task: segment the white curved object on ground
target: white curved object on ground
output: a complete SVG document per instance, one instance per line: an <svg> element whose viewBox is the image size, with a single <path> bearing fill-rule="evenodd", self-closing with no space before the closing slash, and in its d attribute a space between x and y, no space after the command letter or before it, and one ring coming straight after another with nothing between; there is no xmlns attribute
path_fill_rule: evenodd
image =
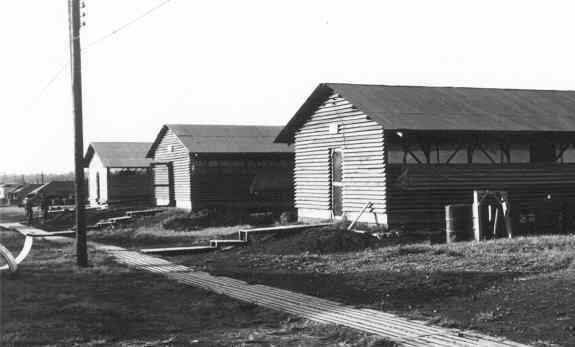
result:
<svg viewBox="0 0 575 347"><path fill-rule="evenodd" d="M24 244L20 252L15 259L12 254L7 248L0 244L0 255L7 263L0 267L0 271L8 270L11 272L16 272L19 264L27 257L31 250L33 243L33 238L27 235L25 238Z"/></svg>
<svg viewBox="0 0 575 347"><path fill-rule="evenodd" d="M3 271L8 270L11 272L16 272L18 267L15 259L10 251L1 244L0 245L0 257L4 259L6 263L2 266L0 266L0 271Z"/></svg>

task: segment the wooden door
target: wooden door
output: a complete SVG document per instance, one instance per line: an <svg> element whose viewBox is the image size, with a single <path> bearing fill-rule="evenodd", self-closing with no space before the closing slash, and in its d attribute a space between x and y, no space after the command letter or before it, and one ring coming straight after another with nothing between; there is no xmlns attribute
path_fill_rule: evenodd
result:
<svg viewBox="0 0 575 347"><path fill-rule="evenodd" d="M101 188L100 175L98 171L96 174L96 202L99 202L101 197Z"/></svg>
<svg viewBox="0 0 575 347"><path fill-rule="evenodd" d="M169 163L152 163L153 183L153 192L156 204L161 205L175 206L174 181L174 175L173 166L171 162Z"/></svg>
<svg viewBox="0 0 575 347"><path fill-rule="evenodd" d="M343 173L342 166L343 158L342 151L338 149L331 150L330 167L331 165L331 202L332 212L335 217L342 216L342 201L343 179Z"/></svg>

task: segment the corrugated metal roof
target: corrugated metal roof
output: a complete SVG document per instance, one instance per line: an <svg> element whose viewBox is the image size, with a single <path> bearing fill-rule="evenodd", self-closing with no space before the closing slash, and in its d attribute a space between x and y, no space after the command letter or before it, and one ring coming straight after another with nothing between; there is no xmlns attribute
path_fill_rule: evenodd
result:
<svg viewBox="0 0 575 347"><path fill-rule="evenodd" d="M84 161L86 166L88 166L94 154L97 153L105 167L148 167L151 161L146 158L146 154L152 144L148 142L94 142L89 145Z"/></svg>
<svg viewBox="0 0 575 347"><path fill-rule="evenodd" d="M326 98L334 92L340 95L388 130L496 131L563 132L575 132L575 91L502 89L486 88L399 86L353 84L324 83L319 85L281 132L277 139L278 142L292 142L294 133Z"/></svg>
<svg viewBox="0 0 575 347"><path fill-rule="evenodd" d="M187 124L169 124L164 126L158 135L147 156L152 157L155 149L168 129L173 132L187 149L192 153L289 153L294 151L290 145L274 143L274 140L282 128L281 126L259 126L237 125L209 125Z"/></svg>

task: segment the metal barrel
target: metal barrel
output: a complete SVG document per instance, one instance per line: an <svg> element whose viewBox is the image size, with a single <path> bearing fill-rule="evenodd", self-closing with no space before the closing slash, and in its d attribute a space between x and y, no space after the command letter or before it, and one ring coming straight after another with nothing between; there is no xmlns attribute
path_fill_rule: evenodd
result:
<svg viewBox="0 0 575 347"><path fill-rule="evenodd" d="M448 243L460 241L468 241L474 239L472 204L454 204L452 205L446 205L445 208L446 242Z"/></svg>

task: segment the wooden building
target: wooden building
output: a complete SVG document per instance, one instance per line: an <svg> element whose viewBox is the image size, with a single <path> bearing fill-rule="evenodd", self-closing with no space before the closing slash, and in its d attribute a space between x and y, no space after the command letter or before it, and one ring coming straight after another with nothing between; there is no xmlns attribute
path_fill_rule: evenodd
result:
<svg viewBox="0 0 575 347"><path fill-rule="evenodd" d="M164 125L159 132L147 155L152 161L155 199L158 206L170 205L193 210L208 208L254 210L288 209L293 207L293 188L291 172L293 165L293 152L290 145L273 143L282 127L263 126L204 125Z"/></svg>
<svg viewBox="0 0 575 347"><path fill-rule="evenodd" d="M353 219L367 202L373 202L373 211L362 216L361 221L393 226L423 223L438 226L443 223L445 204L471 203L474 189L504 190L510 194L511 203L523 220L539 211L574 204L575 191L575 91L489 89L442 87L419 87L325 83L317 87L277 137L276 142L295 145L295 203L300 219L328 219L343 216Z"/></svg>
<svg viewBox="0 0 575 347"><path fill-rule="evenodd" d="M75 200L75 186L74 181L51 181L35 189L27 195L35 199L42 198L46 198L50 200L52 204L60 204L64 205L73 204Z"/></svg>
<svg viewBox="0 0 575 347"><path fill-rule="evenodd" d="M142 203L152 203L152 188L150 160L145 157L151 143L131 142L94 142L89 145L84 159L85 165L88 169L88 198L90 206Z"/></svg>
<svg viewBox="0 0 575 347"><path fill-rule="evenodd" d="M9 203L12 192L18 189L22 186L22 184L14 183L2 183L4 184L0 184L0 203Z"/></svg>
<svg viewBox="0 0 575 347"><path fill-rule="evenodd" d="M25 183L13 191L9 194L9 203L12 205L16 205L21 206L24 200L27 196L29 194L36 189L42 185L40 184L33 184Z"/></svg>

